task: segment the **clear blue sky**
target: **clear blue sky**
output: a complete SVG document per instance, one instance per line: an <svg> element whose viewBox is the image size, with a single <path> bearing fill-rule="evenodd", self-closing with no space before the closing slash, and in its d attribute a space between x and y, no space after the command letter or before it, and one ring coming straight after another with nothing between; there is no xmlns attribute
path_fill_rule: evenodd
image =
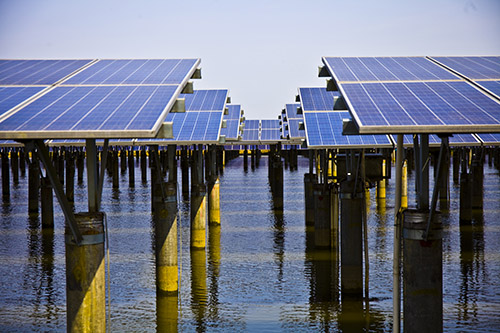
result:
<svg viewBox="0 0 500 333"><path fill-rule="evenodd" d="M201 58L203 79L195 81L195 89L210 88L229 88L233 103L242 104L248 118L275 118L286 103L293 102L299 86L324 86L324 79L317 78L317 68L323 56L445 55L500 55L500 0L393 0L328 1L262 0L245 1L235 0L135 0L0 0L0 58L163 58L190 57Z"/></svg>

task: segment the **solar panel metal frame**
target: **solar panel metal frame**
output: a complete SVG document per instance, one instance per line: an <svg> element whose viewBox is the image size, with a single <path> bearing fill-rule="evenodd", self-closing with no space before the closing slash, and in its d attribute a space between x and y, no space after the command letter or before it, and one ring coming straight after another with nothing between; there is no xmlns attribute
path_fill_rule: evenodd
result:
<svg viewBox="0 0 500 333"><path fill-rule="evenodd" d="M328 57L323 57L322 59L330 74L336 82L343 97L348 107L352 117L356 122L360 134L386 134L429 133L455 133L500 132L500 123L496 125L489 124L481 125L476 124L460 125L402 125L398 126L392 125L359 125L361 122L349 98L349 96L345 91L342 81L339 81L338 78L326 59ZM480 93L498 104L500 109L500 103L492 97L463 80L449 80L452 82L463 82ZM355 83L346 83L349 84L370 84L367 82L357 82ZM449 82L440 80L439 82ZM399 81L403 83L407 81ZM421 81L425 83L429 81ZM384 83L379 81L379 84ZM421 82L419 81L411 81L414 82ZM429 62L433 63L430 59Z"/></svg>
<svg viewBox="0 0 500 333"><path fill-rule="evenodd" d="M69 139L73 138L78 139L96 138L101 139L107 138L111 139L118 138L154 138L162 125L167 115L175 103L177 98L193 75L200 63L200 59L191 59L194 61L193 65L186 74L181 83L182 84L152 85L153 86L170 86L175 87L174 92L170 99L161 112L153 126L149 129L143 130L97 130L93 131L59 130L48 131L44 130L28 131L14 131L6 130L0 131L0 138L11 139ZM60 87L70 87L73 85L64 85L58 84L47 89L35 99L11 112L8 116L3 118L2 121L11 117L20 110ZM69 75L63 82L84 70L90 66L90 63L86 67ZM90 85L93 87L101 87L104 85ZM114 86L125 86L123 85L111 85ZM93 61L91 64L97 63Z"/></svg>

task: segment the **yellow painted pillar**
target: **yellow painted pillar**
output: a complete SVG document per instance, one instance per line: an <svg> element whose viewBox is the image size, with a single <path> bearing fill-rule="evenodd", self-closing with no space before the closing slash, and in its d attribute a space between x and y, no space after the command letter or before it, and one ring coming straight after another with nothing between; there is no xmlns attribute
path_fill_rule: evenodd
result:
<svg viewBox="0 0 500 333"><path fill-rule="evenodd" d="M156 281L158 294L169 295L178 293L178 267L177 244L177 215L176 190L175 183L169 182L166 187L166 202L156 206L153 216L155 224L156 242Z"/></svg>
<svg viewBox="0 0 500 333"><path fill-rule="evenodd" d="M79 246L75 244L67 223L65 232L66 264L67 332L104 332L106 328L105 303L105 275L104 252L104 229L103 225L104 213L98 213L81 213L75 214L76 223L83 236L83 243Z"/></svg>
<svg viewBox="0 0 500 333"><path fill-rule="evenodd" d="M376 194L376 198L379 199L385 199L386 197L386 180L384 179L381 180L377 182ZM385 158L382 162L382 174L385 178L386 174L385 172L386 170L386 162Z"/></svg>
<svg viewBox="0 0 500 333"><path fill-rule="evenodd" d="M401 207L405 209L408 208L408 196L407 177L407 161L405 160L403 165L402 172L402 192L401 203Z"/></svg>
<svg viewBox="0 0 500 333"><path fill-rule="evenodd" d="M209 205L209 223L212 224L220 224L221 220L220 215L220 182L218 176L215 181L212 185L210 190Z"/></svg>
<svg viewBox="0 0 500 333"><path fill-rule="evenodd" d="M206 247L206 196L206 186L203 184L193 184L191 188L191 235L190 244L192 248L197 248L202 249Z"/></svg>

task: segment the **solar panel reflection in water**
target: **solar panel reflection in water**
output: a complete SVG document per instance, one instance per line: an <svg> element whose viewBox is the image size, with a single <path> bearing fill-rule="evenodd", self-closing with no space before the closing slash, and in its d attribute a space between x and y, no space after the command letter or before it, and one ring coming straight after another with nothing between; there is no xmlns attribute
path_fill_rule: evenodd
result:
<svg viewBox="0 0 500 333"><path fill-rule="evenodd" d="M493 132L500 129L500 103L487 96L468 83L463 82L418 82L396 83L368 83L342 84L343 94L358 125L360 133L376 132L385 133L451 132L455 133L464 132Z"/></svg>
<svg viewBox="0 0 500 333"><path fill-rule="evenodd" d="M91 60L0 60L0 85L44 85L46 86L54 84L91 62Z"/></svg>
<svg viewBox="0 0 500 333"><path fill-rule="evenodd" d="M339 83L346 82L366 82L389 81L411 81L434 80L456 80L460 78L424 57L324 57L323 61L333 75L334 79Z"/></svg>
<svg viewBox="0 0 500 333"><path fill-rule="evenodd" d="M346 136L342 134L343 119L350 118L349 112L306 112L304 115L308 147L335 147L339 148L362 147L392 147L392 143L387 135L352 135Z"/></svg>
<svg viewBox="0 0 500 333"><path fill-rule="evenodd" d="M46 88L43 87L10 87L0 87L0 117L6 112L38 93Z"/></svg>
<svg viewBox="0 0 500 333"><path fill-rule="evenodd" d="M44 138L49 131L52 138L81 136L84 131L87 138L92 132L104 134L108 137L138 137L151 136L155 127L160 125L159 121L168 110L167 106L175 94L177 86L58 86L9 117L0 123L0 135L5 132L2 137L18 138L39 137L42 130Z"/></svg>
<svg viewBox="0 0 500 333"><path fill-rule="evenodd" d="M470 56L468 57L431 57L435 60L456 72L472 80L476 80L493 79L500 80L500 56L480 57L482 56Z"/></svg>
<svg viewBox="0 0 500 333"><path fill-rule="evenodd" d="M193 73L199 63L199 59L141 59L127 60L124 59L120 60L100 60L63 83L73 85L130 84L136 85L143 84L180 84L184 81L186 77Z"/></svg>
<svg viewBox="0 0 500 333"><path fill-rule="evenodd" d="M299 94L303 112L310 111L332 111L334 108L334 97L340 96L340 93L337 91L327 91L326 88L299 88Z"/></svg>

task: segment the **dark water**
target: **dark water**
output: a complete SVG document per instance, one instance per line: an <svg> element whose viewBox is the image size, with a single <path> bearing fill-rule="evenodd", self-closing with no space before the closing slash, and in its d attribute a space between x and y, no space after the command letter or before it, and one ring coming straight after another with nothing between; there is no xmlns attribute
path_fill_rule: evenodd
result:
<svg viewBox="0 0 500 333"><path fill-rule="evenodd" d="M110 178L106 178L102 209L107 213L110 249L110 273L109 288L111 305L109 309L111 331L153 331L177 327L179 331L362 331L392 331L392 272L394 181L388 182L386 207L377 207L372 188L368 214L370 270L370 296L369 311L363 310L364 303L340 303L338 294L338 270L329 251L313 251L309 245L309 235L304 228L303 175L307 170L307 161L299 158L299 171L285 171L284 214L274 212L267 174L267 157L262 158L260 168L244 172L241 158L229 162L221 179L221 228L211 230L206 251L189 252L189 201L180 201L179 225L180 289L178 298L156 297L152 223L150 212L150 189L140 182L140 169L136 167L136 187L130 190L126 173L122 175L119 190L112 190ZM11 188L11 201L2 203L0 222L0 331L64 331L66 327L65 298L65 264L62 213L56 204L55 231L42 233L39 217L29 218L27 212L27 178L21 177L18 185ZM472 226L460 228L458 221L458 186L451 185L450 211L445 214L443 247L444 331L498 331L500 327L500 177L497 171L485 165L484 212L478 216ZM87 211L85 186L77 186L75 191L76 211ZM410 207L414 200L413 177L409 177Z"/></svg>

